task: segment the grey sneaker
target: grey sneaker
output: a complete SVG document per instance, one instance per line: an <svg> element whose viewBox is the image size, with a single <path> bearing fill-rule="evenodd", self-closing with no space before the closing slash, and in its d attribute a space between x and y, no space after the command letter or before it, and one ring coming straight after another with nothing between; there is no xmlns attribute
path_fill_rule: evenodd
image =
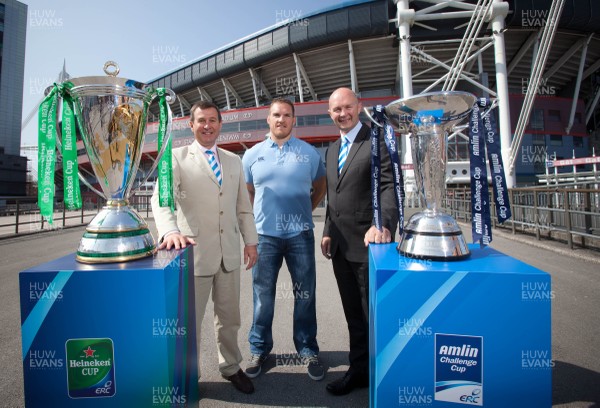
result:
<svg viewBox="0 0 600 408"><path fill-rule="evenodd" d="M307 367L307 371L309 376L312 380L318 381L324 379L325 371L319 359L316 355L312 356L304 357L303 362Z"/></svg>
<svg viewBox="0 0 600 408"><path fill-rule="evenodd" d="M246 367L245 374L250 378L254 378L260 375L262 365L268 357L268 355L264 356L252 354L250 360Z"/></svg>

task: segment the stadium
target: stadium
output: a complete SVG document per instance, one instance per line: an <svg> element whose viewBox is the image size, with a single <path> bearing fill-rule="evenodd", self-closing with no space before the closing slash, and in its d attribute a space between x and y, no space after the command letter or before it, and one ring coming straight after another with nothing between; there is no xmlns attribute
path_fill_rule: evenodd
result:
<svg viewBox="0 0 600 408"><path fill-rule="evenodd" d="M150 86L171 88L177 96L173 105L173 147L194 142L188 123L190 106L201 100L211 100L222 109L223 125L218 145L239 154L263 139L268 131L266 120L269 101L275 97L285 97L295 101L297 121L295 135L315 146L323 156L329 143L340 135L327 114L327 98L337 88L343 86L353 89L366 107L426 92L455 89L472 92L475 96L492 98L498 119L504 162L509 171L508 187L537 184L537 175L545 172L547 160L591 156L598 146L598 132L600 84L600 38L596 34L600 33L600 3L594 0L508 0L451 1L431 0L354 0L307 15L297 15L294 10L280 10L277 24L227 45L148 82ZM468 184L468 135L459 131L449 136L447 177L450 184ZM139 176L146 173L155 159L158 107L155 103L151 109ZM402 146L402 163L411 164L408 138L398 135ZM80 166L90 167L80 141ZM589 170L589 166L581 165L576 170Z"/></svg>

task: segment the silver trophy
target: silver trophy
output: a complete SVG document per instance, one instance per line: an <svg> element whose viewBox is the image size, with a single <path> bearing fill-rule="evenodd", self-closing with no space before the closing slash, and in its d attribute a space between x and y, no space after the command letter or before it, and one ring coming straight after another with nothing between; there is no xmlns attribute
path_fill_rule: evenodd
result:
<svg viewBox="0 0 600 408"><path fill-rule="evenodd" d="M438 260L453 260L467 258L470 253L461 230L456 221L450 216L442 212L441 206L445 197L446 185L447 146L448 134L452 132L453 128L468 116L477 98L470 93L453 91L421 94L392 102L384 108L393 127L402 134L410 134L414 169L417 191L425 206L424 211L413 214L405 227L397 250L405 256Z"/></svg>
<svg viewBox="0 0 600 408"><path fill-rule="evenodd" d="M116 63L108 61L104 68L106 76L99 76L72 78L61 84L65 92L72 98L77 123L93 172L102 192L95 188L80 175L80 180L92 190L107 200L106 204L88 225L78 248L76 258L80 262L91 263L124 262L152 255L155 248L155 242L144 219L129 205L128 198L135 181L142 153L149 106L156 95L156 90L142 83L117 77L119 71ZM157 166L170 137L171 117L168 107L167 129L162 140L162 146L152 167L145 178L140 184L144 183ZM174 101L175 94L166 88L167 100Z"/></svg>

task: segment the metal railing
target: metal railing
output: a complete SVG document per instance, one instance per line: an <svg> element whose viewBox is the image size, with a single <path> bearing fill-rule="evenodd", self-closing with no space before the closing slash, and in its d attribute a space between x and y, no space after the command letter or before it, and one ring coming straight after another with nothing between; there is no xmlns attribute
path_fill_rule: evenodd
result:
<svg viewBox="0 0 600 408"><path fill-rule="evenodd" d="M71 210L66 209L63 201L55 202L54 209L53 224L51 225L41 216L36 197L24 197L20 198L10 197L0 197L0 238L5 238L17 235L33 234L40 232L87 225L105 204L105 200L95 195L90 194L82 197L83 204L81 209ZM143 194L130 196L129 203L143 216L147 218L151 215L150 195Z"/></svg>
<svg viewBox="0 0 600 408"><path fill-rule="evenodd" d="M503 224L497 222L496 210L490 193L492 227L510 230L513 234L520 233L533 235L538 239L551 239L567 243L570 248L576 246L600 249L600 189L580 188L580 186L572 186L568 188L517 188L509 190L512 213L512 218ZM83 196L83 208L75 211L66 210L62 202L55 203L54 224L51 226L41 218L36 198L14 198L0 197L0 238L77 226L87 225L104 204L104 200L94 195ZM471 194L469 188L455 188L447 190L446 211L459 221L471 223ZM151 214L150 194L136 194L129 198L130 203L142 216L149 218Z"/></svg>
<svg viewBox="0 0 600 408"><path fill-rule="evenodd" d="M518 233L533 235L539 240L543 238L566 242L571 250L576 246L600 249L600 190L596 188L581 188L577 185L569 188L516 188L509 190L509 195L513 217L502 225L497 222L496 210L491 193L490 195L492 227L510 229L513 234ZM471 199L470 188L448 189L446 204L446 210L459 221L471 222Z"/></svg>

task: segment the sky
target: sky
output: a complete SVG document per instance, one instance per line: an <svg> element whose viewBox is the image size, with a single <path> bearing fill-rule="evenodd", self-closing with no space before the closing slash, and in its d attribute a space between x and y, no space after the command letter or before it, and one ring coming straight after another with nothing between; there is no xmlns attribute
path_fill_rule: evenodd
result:
<svg viewBox="0 0 600 408"><path fill-rule="evenodd" d="M167 1L147 0L124 1L120 0L84 1L80 0L19 0L28 6L25 66L23 92L23 120L27 117L43 98L46 87L56 81L64 62L71 77L95 76L104 75L103 66L109 60L117 62L121 71L118 76L146 83L164 74L238 40L288 19L298 19L302 15L344 4L341 0L256 0L214 1L200 0L194 1L172 0ZM37 144L37 114L22 131L21 145Z"/></svg>

